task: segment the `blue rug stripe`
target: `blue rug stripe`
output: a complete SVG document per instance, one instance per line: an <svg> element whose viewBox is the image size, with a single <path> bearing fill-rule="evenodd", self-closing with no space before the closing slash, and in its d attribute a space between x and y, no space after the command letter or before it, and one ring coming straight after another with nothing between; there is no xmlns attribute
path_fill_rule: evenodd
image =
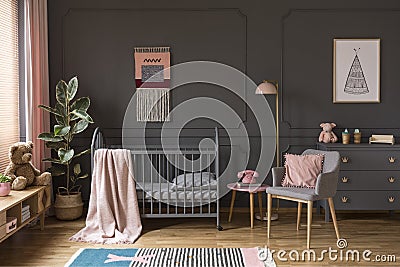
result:
<svg viewBox="0 0 400 267"><path fill-rule="evenodd" d="M80 254L73 260L73 262L67 264L66 266L73 267L82 267L86 266L93 267L105 266L116 267L129 267L131 262L132 261L120 261L116 262L104 263L108 258L108 254L113 254L119 256L130 257L134 257L139 249L106 249L100 248L98 249L85 249L81 250Z"/></svg>
<svg viewBox="0 0 400 267"><path fill-rule="evenodd" d="M157 248L121 249L89 248L81 250L77 256L65 265L69 267L94 266L99 267L103 266L112 267L158 267L162 266L175 267L200 267L204 266L211 267L223 267L228 266L241 267L245 267L244 257L240 248ZM115 261L105 263L110 253L116 257ZM145 257L153 254L152 258ZM127 259L117 257L129 257ZM141 262L142 259L148 262Z"/></svg>

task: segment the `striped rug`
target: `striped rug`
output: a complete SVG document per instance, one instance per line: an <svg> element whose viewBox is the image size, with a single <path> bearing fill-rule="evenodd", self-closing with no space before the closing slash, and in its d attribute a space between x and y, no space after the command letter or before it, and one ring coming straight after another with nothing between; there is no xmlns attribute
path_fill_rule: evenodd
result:
<svg viewBox="0 0 400 267"><path fill-rule="evenodd" d="M268 249L260 248L152 248L126 249L86 248L78 250L75 255L64 265L70 267L91 266L95 266L99 267L103 266L138 267L230 267L272 267L276 266L271 254Z"/></svg>

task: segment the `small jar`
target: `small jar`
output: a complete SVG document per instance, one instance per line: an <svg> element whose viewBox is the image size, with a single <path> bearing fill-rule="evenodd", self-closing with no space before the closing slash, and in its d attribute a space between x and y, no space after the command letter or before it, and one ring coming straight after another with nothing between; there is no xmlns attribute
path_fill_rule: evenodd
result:
<svg viewBox="0 0 400 267"><path fill-rule="evenodd" d="M342 143L345 144L349 144L350 142L350 133L346 132L342 132Z"/></svg>
<svg viewBox="0 0 400 267"><path fill-rule="evenodd" d="M361 142L361 132L354 132L353 136L354 138L353 142L356 144L360 144Z"/></svg>

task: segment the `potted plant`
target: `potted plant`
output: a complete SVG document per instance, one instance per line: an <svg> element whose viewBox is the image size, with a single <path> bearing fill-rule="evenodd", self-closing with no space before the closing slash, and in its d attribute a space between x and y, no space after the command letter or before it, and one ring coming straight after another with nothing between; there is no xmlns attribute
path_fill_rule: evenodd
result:
<svg viewBox="0 0 400 267"><path fill-rule="evenodd" d="M87 97L82 97L73 101L78 89L78 81L77 77L73 77L68 83L62 80L57 83L56 90L56 103L54 108L43 105L39 105L40 108L54 115L56 123L53 127L53 132L43 133L39 134L38 138L45 141L47 147L53 150L57 156L54 158L47 158L42 161L52 162L52 167L48 169L52 174L53 177L58 176L63 176L66 180L65 186L59 187L56 196L55 205L54 205L56 217L62 220L71 220L79 218L82 214L83 210L83 204L81 196L80 187L76 182L81 179L87 178L88 174L81 174L81 165L76 161L79 157L90 152L90 148L77 153L73 148L71 144L74 136L84 131L93 120L87 112L90 105L90 99Z"/></svg>
<svg viewBox="0 0 400 267"><path fill-rule="evenodd" d="M11 179L10 177L3 174L0 174L0 195L1 197L9 195L9 194L11 190Z"/></svg>

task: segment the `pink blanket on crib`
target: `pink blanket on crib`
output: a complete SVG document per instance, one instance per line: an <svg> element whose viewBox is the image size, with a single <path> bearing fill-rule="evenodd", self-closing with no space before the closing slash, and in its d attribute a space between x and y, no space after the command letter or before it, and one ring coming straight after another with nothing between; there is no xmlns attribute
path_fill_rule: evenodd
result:
<svg viewBox="0 0 400 267"><path fill-rule="evenodd" d="M69 239L72 241L89 242L106 244L127 243L134 243L140 234L142 229L133 174L133 164L129 150L121 149L110 150L106 149L100 149L95 151L94 160L94 168L92 176L91 191L88 213L86 220L86 226Z"/></svg>

